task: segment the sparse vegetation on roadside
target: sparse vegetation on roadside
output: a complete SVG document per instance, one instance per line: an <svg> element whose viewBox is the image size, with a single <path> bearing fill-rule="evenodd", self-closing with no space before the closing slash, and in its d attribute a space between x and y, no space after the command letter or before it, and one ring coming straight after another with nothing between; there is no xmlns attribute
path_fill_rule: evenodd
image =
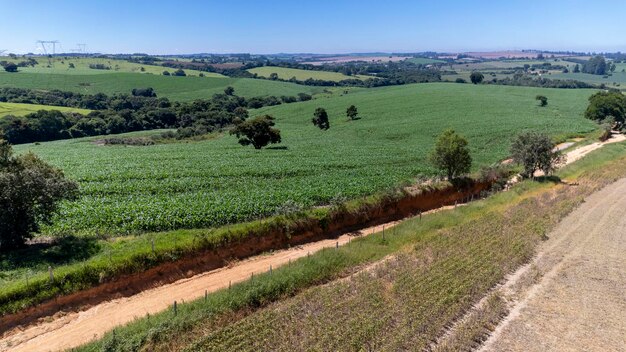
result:
<svg viewBox="0 0 626 352"><path fill-rule="evenodd" d="M523 167L522 177L534 177L535 171L541 171L546 175L550 175L556 168L563 159L559 150L555 150L555 146L550 137L544 134L535 132L526 132L518 135L514 140L511 147L511 154L514 162Z"/></svg>

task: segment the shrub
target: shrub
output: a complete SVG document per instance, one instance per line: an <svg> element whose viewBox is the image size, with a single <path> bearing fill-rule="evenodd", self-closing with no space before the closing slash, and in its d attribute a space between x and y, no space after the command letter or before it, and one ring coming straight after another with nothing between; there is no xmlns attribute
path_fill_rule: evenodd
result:
<svg viewBox="0 0 626 352"><path fill-rule="evenodd" d="M521 176L528 177L534 177L535 171L543 171L545 175L549 175L558 165L562 160L560 152L555 150L555 146L550 137L544 134L535 132L526 132L517 136L513 142L511 148L511 152L514 162L522 166L524 170Z"/></svg>
<svg viewBox="0 0 626 352"><path fill-rule="evenodd" d="M66 179L61 171L49 165L31 153L13 157L12 147L5 141L0 139L0 199L3 205L0 209L0 252L18 248L24 245L27 239L31 238L33 233L37 232L41 224L49 223L61 200L76 198L78 188L77 184Z"/></svg>
<svg viewBox="0 0 626 352"><path fill-rule="evenodd" d="M540 106L543 107L547 106L548 104L548 98L542 95L537 95L536 98L540 103Z"/></svg>
<svg viewBox="0 0 626 352"><path fill-rule="evenodd" d="M476 72L472 72L470 76L470 79L473 84L477 84L481 83L484 79L484 75L482 73L478 72L474 71Z"/></svg>

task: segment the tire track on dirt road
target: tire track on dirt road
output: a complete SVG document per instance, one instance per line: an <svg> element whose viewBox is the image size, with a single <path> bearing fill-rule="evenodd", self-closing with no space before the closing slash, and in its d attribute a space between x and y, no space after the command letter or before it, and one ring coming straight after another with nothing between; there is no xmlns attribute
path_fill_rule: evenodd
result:
<svg viewBox="0 0 626 352"><path fill-rule="evenodd" d="M521 275L515 275L503 286L505 295L514 303L508 315L498 326L480 350L485 351L626 351L626 216L626 179L622 179L587 198L585 203L571 214L551 233L550 238L543 246L537 259ZM524 281L538 274L540 279L525 285Z"/></svg>

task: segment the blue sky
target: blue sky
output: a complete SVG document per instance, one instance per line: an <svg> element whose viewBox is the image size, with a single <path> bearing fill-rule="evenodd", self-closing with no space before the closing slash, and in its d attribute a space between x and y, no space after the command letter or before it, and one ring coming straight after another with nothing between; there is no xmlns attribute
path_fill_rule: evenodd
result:
<svg viewBox="0 0 626 352"><path fill-rule="evenodd" d="M146 52L153 54L175 54L204 52L219 53L239 52L262 53L290 52L341 53L360 52L475 51L511 49L539 49L597 51L626 51L626 0L524 0L436 0L425 1L419 0L320 0L314 1L280 0L163 1L127 0L66 0L44 1L22 0L0 0L0 48L18 53L37 52L35 40L61 40L61 50L68 52L76 47L76 43L88 43L88 51L108 53Z"/></svg>

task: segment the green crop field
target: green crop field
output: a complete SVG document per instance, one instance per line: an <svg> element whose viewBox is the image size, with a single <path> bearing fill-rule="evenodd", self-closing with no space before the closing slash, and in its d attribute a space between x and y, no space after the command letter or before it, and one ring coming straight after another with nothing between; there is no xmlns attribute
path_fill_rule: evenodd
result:
<svg viewBox="0 0 626 352"><path fill-rule="evenodd" d="M0 102L0 118L7 115L22 116L41 110L56 110L64 112L77 112L83 114L88 114L91 110L84 109L63 107L43 105L32 104L10 103Z"/></svg>
<svg viewBox="0 0 626 352"><path fill-rule="evenodd" d="M280 79L288 80L294 77L298 80L304 81L311 78L317 80L334 81L338 82L343 80L354 79L367 79L372 77L361 75L349 76L336 72L320 71L296 69L270 66L264 66L248 70L250 72L262 77L268 77L273 73L277 73Z"/></svg>
<svg viewBox="0 0 626 352"><path fill-rule="evenodd" d="M160 75L165 71L173 72L177 69L154 65L147 65L129 62L125 60L104 58L93 58L61 57L49 58L43 57L34 57L40 63L34 67L24 67L19 69L20 72L51 74L70 74L85 75L108 74L119 72L153 74ZM195 70L184 70L187 76L198 76L202 74L206 77L226 77L220 74ZM111 68L110 70L94 69L89 68L89 64L100 64ZM0 58L0 60L15 61L20 61L20 59ZM69 67L70 63L74 65L74 69Z"/></svg>
<svg viewBox="0 0 626 352"><path fill-rule="evenodd" d="M621 86L626 86L626 72L621 72L621 70L616 70L612 75L605 78L601 75L595 75L583 73L560 73L552 74L549 78L558 79L569 79L581 81L593 84L604 84L608 87L621 88L626 88Z"/></svg>
<svg viewBox="0 0 626 352"><path fill-rule="evenodd" d="M408 62L412 62L412 63L425 65L437 63L445 63L445 61L441 60L434 59L428 58L418 57L413 58L407 59Z"/></svg>
<svg viewBox="0 0 626 352"><path fill-rule="evenodd" d="M312 94L323 90L318 87L305 86L292 83L242 78L190 77L177 77L135 73L115 72L107 74L46 74L25 72L9 73L2 71L0 75L0 87L10 87L51 90L56 89L87 94L102 93L108 94L123 93L129 94L133 88L143 88L150 87L154 88L158 96L183 101L208 98L217 93L222 93L227 86L233 86L237 95L247 97L272 95L279 96L283 95L294 96L301 92Z"/></svg>
<svg viewBox="0 0 626 352"><path fill-rule="evenodd" d="M168 229L210 227L273 214L286 203L295 203L303 207L327 204L334 199L355 198L413 181L421 175L431 176L435 173L426 160L435 138L443 129L453 127L468 138L474 159L474 170L507 157L509 144L514 135L525 130L545 131L555 136L580 135L596 129L596 125L582 117L589 96L593 91L469 85L439 83L399 86L362 90L312 101L282 105L251 112L251 115L270 114L276 117L283 141L279 148L259 150L238 145L235 138L227 135L203 142L164 144L142 147L102 146L93 143L93 139L70 140L15 147L20 152L31 150L53 164L65 170L66 174L80 183L83 195L79 201L64 205L54 224L46 228L45 233L87 233L102 232L116 234ZM321 132L310 123L313 112L319 106L326 108L330 115L331 129ZM351 104L357 105L362 120L346 121L345 110ZM539 108L534 97L539 94L549 97L549 107Z"/></svg>

